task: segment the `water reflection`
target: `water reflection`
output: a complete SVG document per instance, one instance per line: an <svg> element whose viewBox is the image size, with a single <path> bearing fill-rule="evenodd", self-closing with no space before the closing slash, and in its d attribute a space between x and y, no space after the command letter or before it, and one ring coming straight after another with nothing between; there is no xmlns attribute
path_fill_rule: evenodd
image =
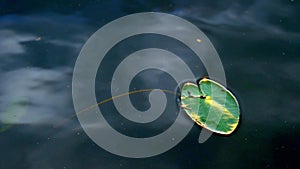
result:
<svg viewBox="0 0 300 169"><path fill-rule="evenodd" d="M76 1L69 4L58 3L53 1L34 5L24 2L2 1L0 7L1 14L0 19L0 109L2 113L14 98L24 98L28 99L25 115L16 121L6 119L1 116L1 122L10 122L15 126L0 134L1 155L0 162L0 168L144 168L195 168L195 166L203 168L272 168L290 166L296 163L294 159L288 160L288 153L299 152L298 138L293 136L299 134L299 86L299 48L300 38L298 20L300 7L295 1L270 2L254 0L243 3L234 2L228 3L221 1L194 1L151 2L140 0L133 2L113 0L108 2L86 1ZM73 66L81 47L91 34L106 23L123 15L144 11L155 11L168 12L186 18L205 32L212 41L220 55L226 71L228 85L239 98L242 108L242 123L238 132L230 137L215 136L204 145L198 145L197 140L200 129L195 127L183 142L168 152L159 156L143 160L127 159L111 155L94 144L83 132L76 118L72 118L58 128L52 126L75 114L74 113L71 97L71 82ZM135 81L144 83L153 78L153 74L146 74Z"/></svg>

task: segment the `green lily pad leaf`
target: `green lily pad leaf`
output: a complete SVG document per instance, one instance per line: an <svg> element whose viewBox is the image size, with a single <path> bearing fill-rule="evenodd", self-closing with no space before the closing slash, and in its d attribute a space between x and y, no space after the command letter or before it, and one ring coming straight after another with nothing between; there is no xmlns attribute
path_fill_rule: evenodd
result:
<svg viewBox="0 0 300 169"><path fill-rule="evenodd" d="M188 82L183 85L181 92L181 106L192 120L202 127L207 129L213 132L226 135L232 133L236 128L239 122L240 111L238 102L234 95L227 89L222 85L210 79L204 78L199 82L199 87L195 84Z"/></svg>

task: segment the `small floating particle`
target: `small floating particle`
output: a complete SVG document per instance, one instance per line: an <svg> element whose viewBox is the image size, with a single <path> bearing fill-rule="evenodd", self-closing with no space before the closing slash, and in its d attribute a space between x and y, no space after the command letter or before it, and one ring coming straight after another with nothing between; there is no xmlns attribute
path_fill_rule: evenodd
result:
<svg viewBox="0 0 300 169"><path fill-rule="evenodd" d="M39 36L39 37L36 38L35 41L39 41L43 38Z"/></svg>

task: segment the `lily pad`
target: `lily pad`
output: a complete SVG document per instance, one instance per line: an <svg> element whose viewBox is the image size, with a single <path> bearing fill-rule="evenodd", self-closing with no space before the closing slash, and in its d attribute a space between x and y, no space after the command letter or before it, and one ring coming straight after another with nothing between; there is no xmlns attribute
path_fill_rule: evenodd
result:
<svg viewBox="0 0 300 169"><path fill-rule="evenodd" d="M207 129L213 132L226 135L231 134L236 128L239 122L240 112L238 101L232 93L222 85L219 83L210 79L204 78L199 81L199 86L193 83L188 82L183 85L181 93L181 106L192 120L202 127Z"/></svg>

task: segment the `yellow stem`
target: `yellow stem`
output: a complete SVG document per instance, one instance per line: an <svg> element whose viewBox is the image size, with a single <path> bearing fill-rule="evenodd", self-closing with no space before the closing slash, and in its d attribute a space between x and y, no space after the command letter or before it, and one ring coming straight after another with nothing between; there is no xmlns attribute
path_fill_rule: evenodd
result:
<svg viewBox="0 0 300 169"><path fill-rule="evenodd" d="M139 89L141 90L136 90L120 94L121 95L114 96L110 98L103 100L100 102L94 105L92 105L78 112L77 112L69 117L65 119L60 123L56 125L53 125L53 128L57 128L61 126L67 121L81 113L85 112L94 108L110 101L127 95L135 94L145 92L150 92L154 90L155 91L159 91L176 95L178 95L179 94L173 91L160 89Z"/></svg>

